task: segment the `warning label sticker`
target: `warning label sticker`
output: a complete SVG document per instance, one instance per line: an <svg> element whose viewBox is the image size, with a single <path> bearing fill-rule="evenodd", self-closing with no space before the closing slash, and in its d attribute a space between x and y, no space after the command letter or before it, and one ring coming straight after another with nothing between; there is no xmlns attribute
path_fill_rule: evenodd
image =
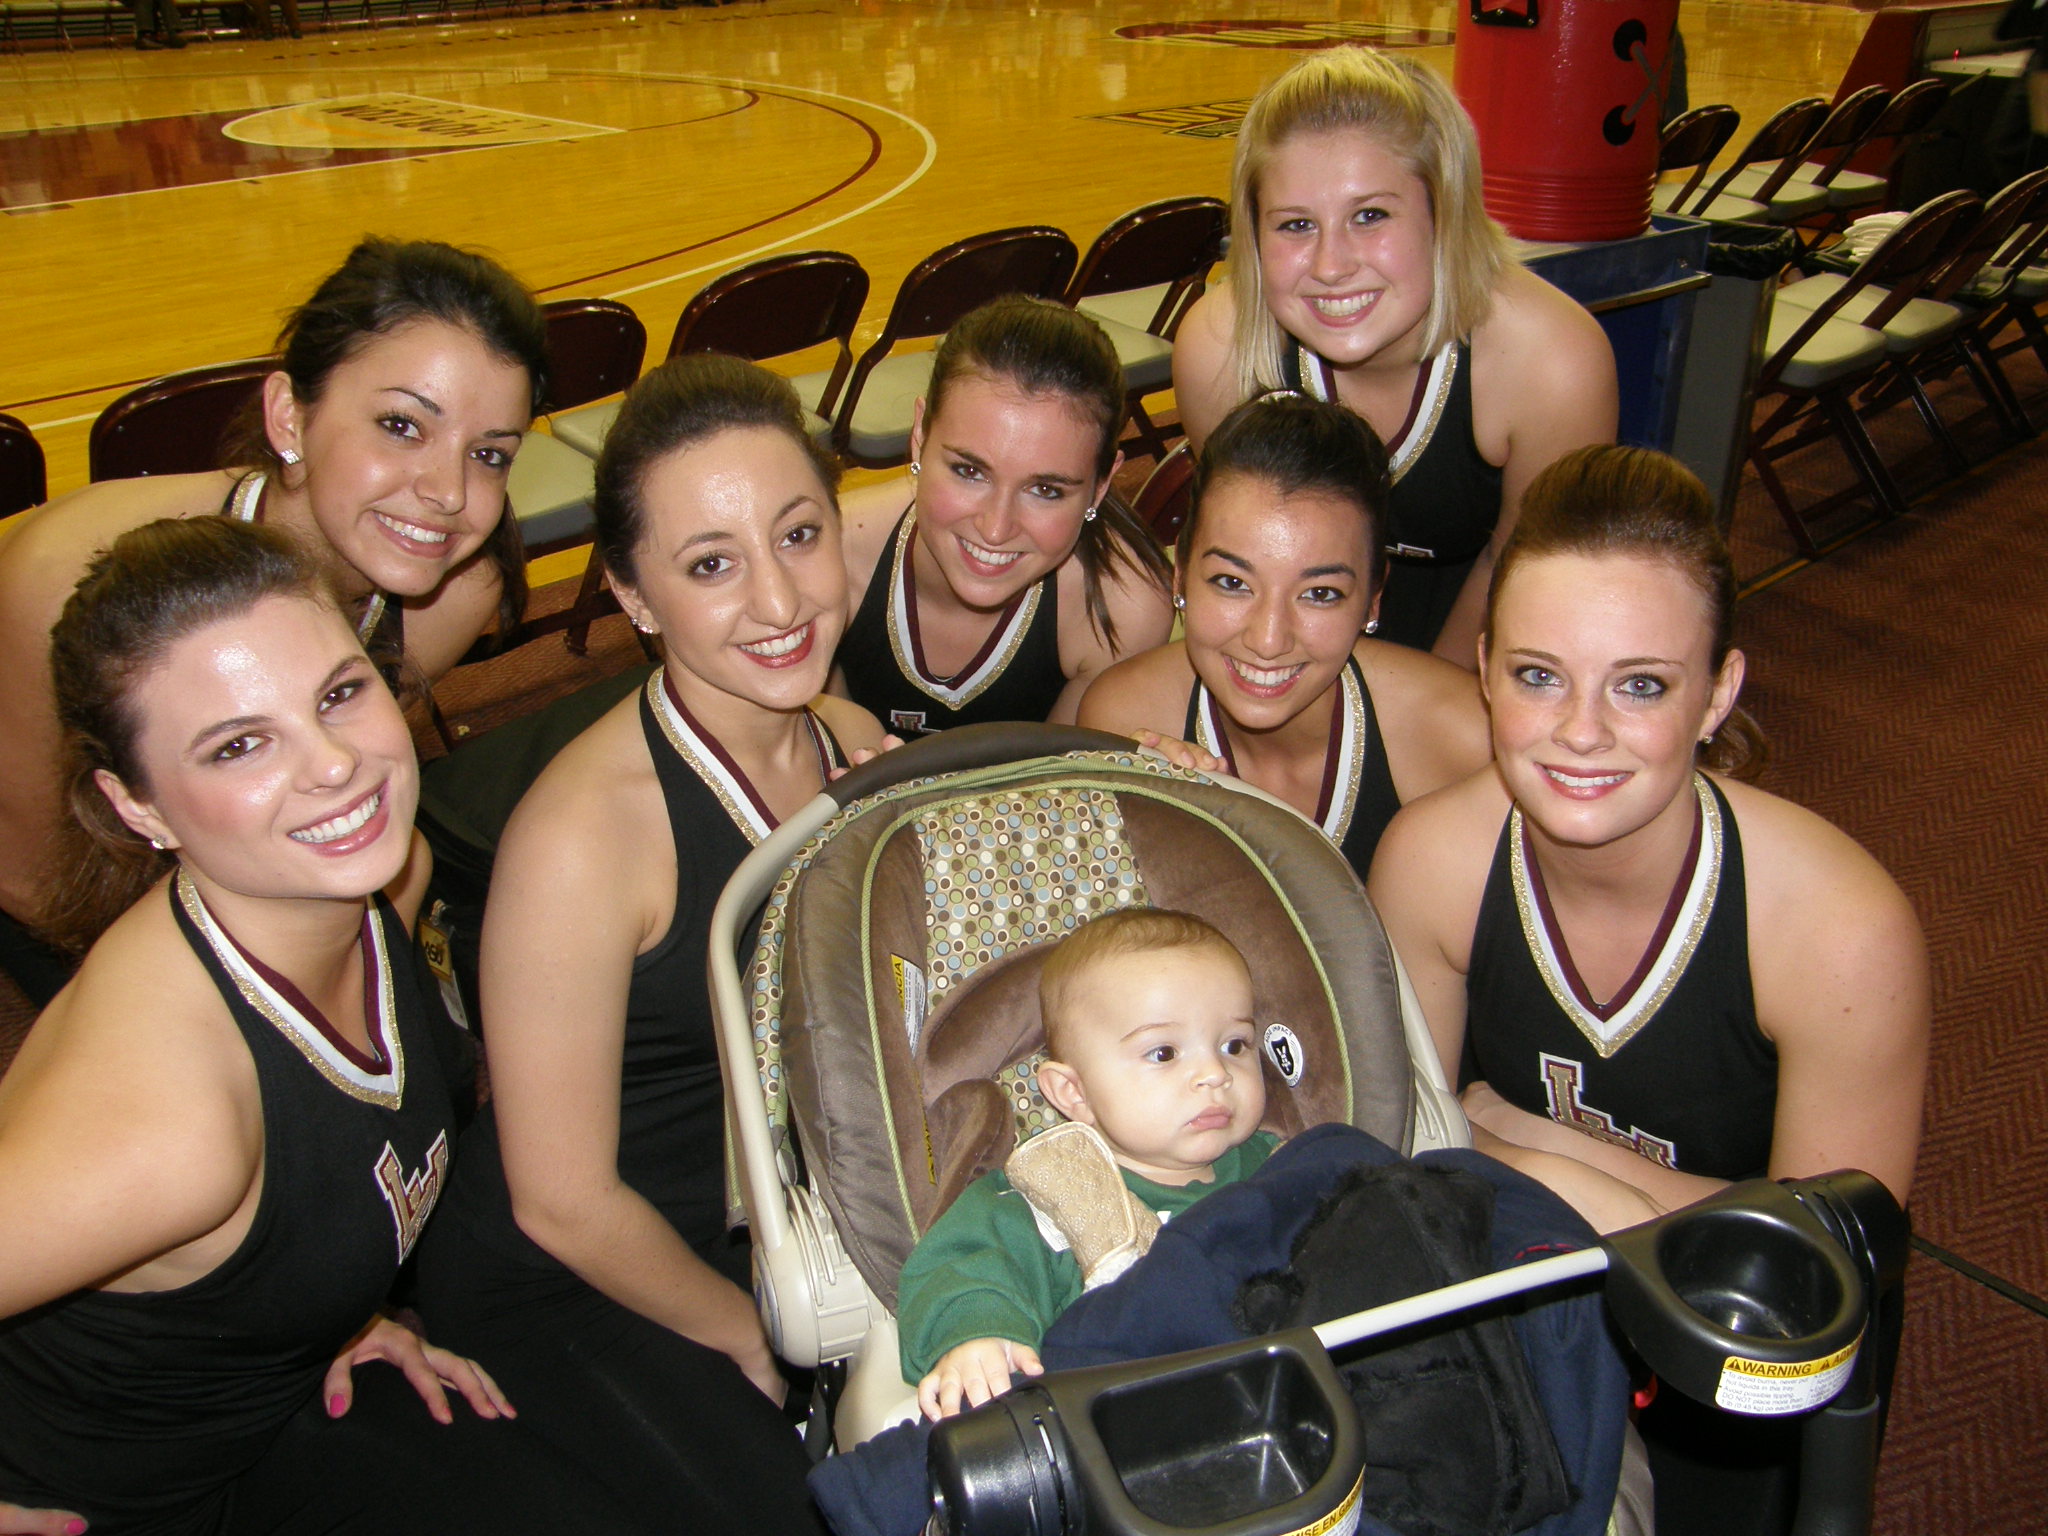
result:
<svg viewBox="0 0 2048 1536"><path fill-rule="evenodd" d="M1715 1396L1716 1405L1728 1411L1755 1416L1775 1416L1802 1412L1824 1405L1840 1391L1853 1365L1862 1338L1828 1356L1805 1362L1763 1362L1735 1356L1726 1357Z"/></svg>
<svg viewBox="0 0 2048 1536"><path fill-rule="evenodd" d="M1288 1536L1353 1536L1359 1527L1362 1511L1362 1491L1364 1474L1361 1470L1359 1478L1340 1505L1309 1526L1299 1528Z"/></svg>

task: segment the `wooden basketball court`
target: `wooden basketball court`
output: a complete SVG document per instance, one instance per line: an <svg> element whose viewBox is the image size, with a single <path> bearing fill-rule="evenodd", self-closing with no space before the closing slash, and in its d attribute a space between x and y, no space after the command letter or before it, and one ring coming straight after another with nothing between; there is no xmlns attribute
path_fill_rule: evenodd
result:
<svg viewBox="0 0 2048 1536"><path fill-rule="evenodd" d="M1056 223L1084 246L1116 214L1163 195L1225 192L1235 123L1248 97L1303 49L1348 39L1409 50L1448 73L1456 7L1422 0L1233 0L1194 12L1149 0L963 6L927 0L764 0L715 8L576 11L518 20L355 28L289 41L199 40L177 53L106 47L0 56L0 287L9 296L0 346L0 409L28 422L46 448L54 495L83 484L88 424L125 387L173 370L267 352L282 313L365 232L441 238L494 251L546 298L616 295L642 313L657 360L682 304L717 273L771 252L833 247L855 254L875 278L863 331L876 332L899 278L927 253L960 236L1019 223ZM1868 19L1853 9L1773 0L1687 0L1692 102L1731 101L1751 123L1799 93L1831 94Z"/></svg>

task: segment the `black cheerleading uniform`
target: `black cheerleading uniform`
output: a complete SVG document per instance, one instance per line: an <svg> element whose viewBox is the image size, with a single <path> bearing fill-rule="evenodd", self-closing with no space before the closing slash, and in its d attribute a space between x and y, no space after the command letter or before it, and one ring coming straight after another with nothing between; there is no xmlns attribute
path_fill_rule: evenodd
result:
<svg viewBox="0 0 2048 1536"><path fill-rule="evenodd" d="M1705 775L1695 775L1698 814L1692 850L1637 973L1603 1006L1589 998L1553 921L1518 809L1503 828L1477 920L1467 987L1465 1082L1484 1080L1511 1103L1680 1171L1733 1181L1767 1174L1777 1094L1777 1051L1758 1026L1750 977L1745 880L1739 831L1725 796ZM1640 1421L1657 1486L1656 1527L1671 1536L1783 1533L1795 1505L1798 1421L1746 1419L1700 1407L1667 1388ZM1880 1328L1878 1348L1888 1354L1897 1339Z"/></svg>
<svg viewBox="0 0 2048 1536"><path fill-rule="evenodd" d="M1378 840L1401 805L1391 778L1371 696L1354 655L1339 674L1324 776L1314 820L1363 881L1367 877ZM1222 758L1228 771L1237 774L1221 708L1198 677L1190 692L1183 738Z"/></svg>
<svg viewBox="0 0 2048 1536"><path fill-rule="evenodd" d="M973 722L1046 721L1067 683L1059 655L1058 570L1053 571L1018 596L1004 610L980 652L952 678L935 678L924 663L918 627L916 590L910 554L915 532L915 513L905 512L871 575L861 604L843 635L834 659L850 699L876 715L886 730L907 738Z"/></svg>
<svg viewBox="0 0 2048 1536"><path fill-rule="evenodd" d="M445 1214L421 1252L420 1305L435 1339L483 1357L520 1410L522 1423L607 1486L634 1513L630 1530L802 1531L815 1528L803 1478L808 1464L789 1423L728 1357L617 1303L582 1280L518 1229L505 1180L495 1115L487 1105L464 1138ZM665 669L654 672L641 692L640 719L668 813L677 865L674 917L662 940L635 959L627 998L617 1168L623 1181L653 1205L699 1256L747 1290L747 1249L728 1234L725 1222L722 1079L708 999L708 949L711 912L730 874L775 822L753 787L667 686ZM822 772L844 765L840 747L820 719L808 717Z"/></svg>
<svg viewBox="0 0 2048 1536"><path fill-rule="evenodd" d="M439 1197L448 1167L450 1110L399 918L380 896L363 922L366 1010L377 1052L369 1058L337 1036L294 987L238 947L182 874L170 886L176 921L218 987L255 1063L263 1126L262 1188L249 1230L232 1255L202 1278L167 1292L82 1291L0 1324L0 1500L80 1511L97 1535L288 1531L433 1532L464 1514L506 1515L519 1507L497 1495L528 1482L513 1426L487 1423L458 1406L458 1431L442 1430L396 1371L358 1366L356 1404L341 1421L328 1421L318 1397L335 1355L373 1318ZM502 1464L477 1472L493 1447L507 1452ZM560 1510L582 1530L585 1517L565 1502Z"/></svg>
<svg viewBox="0 0 2048 1536"><path fill-rule="evenodd" d="M1503 471L1482 457L1474 441L1469 343L1450 343L1422 365L1407 420L1386 445L1393 482L1386 539L1391 561L1379 611L1378 637L1425 650L1434 644L1475 562L1491 540L1501 514ZM1328 362L1298 341L1283 347L1281 374L1284 385L1326 401L1338 401L1336 381Z"/></svg>
<svg viewBox="0 0 2048 1536"><path fill-rule="evenodd" d="M1758 1026L1750 978L1745 887L1739 834L1725 798L1705 775L1695 775L1698 814L1692 854L1637 974L1605 1005L1591 1001L1554 926L1518 808L1503 828L1477 920L1467 984L1466 1081L1484 1080L1512 1104L1687 1173L1729 1180L1761 1176L1768 1166L1777 1088L1777 1051Z"/></svg>

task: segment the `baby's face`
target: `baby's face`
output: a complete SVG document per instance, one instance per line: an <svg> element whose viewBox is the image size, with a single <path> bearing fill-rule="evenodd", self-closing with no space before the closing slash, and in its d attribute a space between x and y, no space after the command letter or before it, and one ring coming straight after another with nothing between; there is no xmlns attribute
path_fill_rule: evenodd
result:
<svg viewBox="0 0 2048 1536"><path fill-rule="evenodd" d="M1250 977L1235 953L1206 947L1142 952L1101 961L1070 980L1063 1055L1077 1082L1076 1103L1060 1108L1101 1131L1122 1165L1160 1184L1179 1185L1207 1178L1216 1157L1252 1136L1264 1113L1265 1093L1257 1048Z"/></svg>

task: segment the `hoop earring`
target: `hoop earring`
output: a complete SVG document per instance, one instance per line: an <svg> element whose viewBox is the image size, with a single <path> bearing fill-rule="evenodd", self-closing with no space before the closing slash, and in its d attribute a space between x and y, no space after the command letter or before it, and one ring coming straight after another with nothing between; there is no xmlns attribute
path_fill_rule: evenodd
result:
<svg viewBox="0 0 2048 1536"><path fill-rule="evenodd" d="M296 450L288 448L281 451L279 457L282 464L288 467L295 466L302 462L301 456Z"/></svg>

